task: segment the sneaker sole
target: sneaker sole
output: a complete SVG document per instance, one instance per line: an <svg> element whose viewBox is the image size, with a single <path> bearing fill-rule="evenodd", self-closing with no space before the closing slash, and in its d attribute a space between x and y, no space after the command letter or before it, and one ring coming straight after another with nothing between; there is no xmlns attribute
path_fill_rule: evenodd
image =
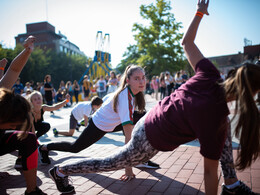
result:
<svg viewBox="0 0 260 195"><path fill-rule="evenodd" d="M51 172L51 170L54 170L52 169L48 171L48 173L50 177L54 182L56 186L57 187L55 180L52 175ZM67 194L72 192L76 190L74 189L70 191L64 192L60 191L57 189L58 191L64 194Z"/></svg>
<svg viewBox="0 0 260 195"><path fill-rule="evenodd" d="M134 167L141 168L146 168L155 169L159 169L161 167L155 167L147 165L138 165Z"/></svg>

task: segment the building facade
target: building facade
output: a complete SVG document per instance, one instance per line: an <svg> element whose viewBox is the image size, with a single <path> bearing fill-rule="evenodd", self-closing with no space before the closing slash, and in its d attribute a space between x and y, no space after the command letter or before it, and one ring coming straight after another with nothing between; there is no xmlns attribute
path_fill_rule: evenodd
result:
<svg viewBox="0 0 260 195"><path fill-rule="evenodd" d="M85 56L85 54L81 51L80 51L79 47L69 41L66 36L62 35L60 32L56 35L55 29L56 28L47 22L38 22L40 23L36 23L26 24L26 33L22 34L18 34L18 35L19 36L15 37L16 42L16 46L18 44L22 44L26 38L30 35L32 35L37 38L36 39L35 43L35 47L39 47L44 50L52 49L59 53L60 52L68 53L71 55L78 55Z"/></svg>
<svg viewBox="0 0 260 195"><path fill-rule="evenodd" d="M260 57L260 45L250 45L244 47L244 51L243 53L239 52L238 54L227 55L221 56L209 57L209 58L217 67L222 73L226 75L230 69L240 66L244 63L248 62L251 63L256 63Z"/></svg>

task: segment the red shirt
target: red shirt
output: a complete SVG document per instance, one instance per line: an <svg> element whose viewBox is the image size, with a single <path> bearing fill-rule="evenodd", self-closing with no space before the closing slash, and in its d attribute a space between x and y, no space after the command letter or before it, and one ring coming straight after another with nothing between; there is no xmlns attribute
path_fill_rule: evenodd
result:
<svg viewBox="0 0 260 195"><path fill-rule="evenodd" d="M196 74L191 78L177 90L169 96L160 101L147 115L145 121L145 129L148 140L155 149L162 151L172 151L180 145L198 138L200 142L201 148L200 153L205 157L216 160L220 158L226 136L227 123L227 118L229 111L225 97L223 88L218 83L221 79L219 72L211 62L207 59L203 59L196 65L195 70Z"/></svg>

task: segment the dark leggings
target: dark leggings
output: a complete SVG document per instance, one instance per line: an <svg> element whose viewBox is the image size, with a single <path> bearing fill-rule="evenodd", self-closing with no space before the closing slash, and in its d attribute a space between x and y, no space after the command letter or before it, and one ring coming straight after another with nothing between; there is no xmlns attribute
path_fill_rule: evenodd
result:
<svg viewBox="0 0 260 195"><path fill-rule="evenodd" d="M32 169L37 168L38 156L37 144L37 140L36 136L32 133L28 133L28 136L22 140L18 139L18 135L19 131L6 131L4 135L1 137L0 144L0 156L7 154L16 150L19 150L19 154L21 155L22 162L22 166L23 170L28 170Z"/></svg>
<svg viewBox="0 0 260 195"><path fill-rule="evenodd" d="M96 127L91 118L88 125L81 134L75 142L61 142L51 143L47 145L47 149L50 150L64 151L67 152L77 153L87 148L96 142L104 136L107 132L105 132ZM134 120L134 124L138 123L136 122L146 113L139 113L135 111L133 115ZM123 130L123 126L120 124L112 131L114 132L121 131Z"/></svg>
<svg viewBox="0 0 260 195"><path fill-rule="evenodd" d="M34 122L35 131L37 131L36 136L38 138L43 135L47 133L48 132L50 128L50 124L44 121L39 122L35 123Z"/></svg>
<svg viewBox="0 0 260 195"><path fill-rule="evenodd" d="M54 150L68 152L77 153L87 148L96 142L103 137L106 133L107 132L103 131L96 127L91 118L88 125L81 134L76 141L71 143L69 142L61 142L51 143L47 145L47 149L50 150Z"/></svg>

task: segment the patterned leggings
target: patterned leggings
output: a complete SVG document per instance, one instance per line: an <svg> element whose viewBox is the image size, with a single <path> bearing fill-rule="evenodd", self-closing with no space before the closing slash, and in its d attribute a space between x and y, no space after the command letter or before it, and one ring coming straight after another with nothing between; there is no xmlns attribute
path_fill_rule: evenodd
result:
<svg viewBox="0 0 260 195"><path fill-rule="evenodd" d="M225 179L230 178L237 178L236 173L234 167L233 155L232 150L232 146L231 129L231 124L229 118L229 124L227 132L227 136L222 153L220 158L220 162L222 170L223 176Z"/></svg>
<svg viewBox="0 0 260 195"><path fill-rule="evenodd" d="M145 116L136 124L132 134L132 138L127 144L114 154L108 157L91 159L84 160L80 162L68 165L61 167L64 173L68 175L74 173L86 173L99 172L116 170L125 168L126 167L131 167L147 161L157 154L158 150L154 149L150 144L146 137L144 126L144 122Z"/></svg>
<svg viewBox="0 0 260 195"><path fill-rule="evenodd" d="M65 174L69 175L73 173L94 173L98 172L111 171L125 168L126 167L132 167L137 165L143 162L146 162L157 154L158 150L154 149L150 144L146 137L144 126L144 122L145 116L136 124L132 134L132 139L127 144L114 154L110 156L102 158L89 159L76 163L71 164L61 167ZM233 159L232 152L232 148L231 131L229 126L228 135L225 144L220 160L223 174L224 178L236 178L236 173L234 169Z"/></svg>

